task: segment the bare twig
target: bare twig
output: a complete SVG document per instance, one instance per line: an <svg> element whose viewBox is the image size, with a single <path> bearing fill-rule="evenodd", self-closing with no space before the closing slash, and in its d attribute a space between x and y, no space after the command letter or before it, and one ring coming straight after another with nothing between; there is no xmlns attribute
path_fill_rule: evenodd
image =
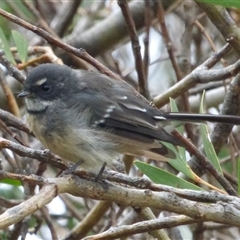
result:
<svg viewBox="0 0 240 240"><path fill-rule="evenodd" d="M0 217L0 228L2 229L4 228L20 221L24 218L30 215L44 206L54 199L57 194L57 192L56 185L52 184L48 184L43 187L38 194L37 194L31 198L21 203L21 204L9 209L3 213ZM11 210L15 209L14 213Z"/></svg>
<svg viewBox="0 0 240 240"><path fill-rule="evenodd" d="M14 127L29 134L30 132L29 128L24 124L21 120L10 113L1 109L0 110L0 119L6 123L6 125Z"/></svg>
<svg viewBox="0 0 240 240"><path fill-rule="evenodd" d="M201 222L201 220L199 219L194 219L181 215L179 216L175 216L158 219L144 221L137 223L129 225L115 227L105 232L91 236L89 236L82 239L85 240L102 240L107 239L111 240L112 239L125 238L132 235L145 232L148 232L165 228L169 228L182 225L195 223L197 222Z"/></svg>
<svg viewBox="0 0 240 240"><path fill-rule="evenodd" d="M196 2L207 15L212 22L218 29L224 37L225 41L229 43L238 55L240 55L240 34L238 26L235 23L225 8L211 4L200 2L202 1L197 1L195 0Z"/></svg>
<svg viewBox="0 0 240 240"><path fill-rule="evenodd" d="M77 225L73 228L71 232L66 236L65 236L64 240L78 239L82 239L93 227L102 217L107 210L111 207L112 203L107 201L101 201L95 205L88 213L86 217Z"/></svg>
<svg viewBox="0 0 240 240"><path fill-rule="evenodd" d="M71 22L71 21L75 15L75 14L77 11L79 6L82 2L82 0L74 0L76 1L71 1L63 2L62 5L61 4L57 13L54 17L51 22L50 27L55 30L55 31L58 35L58 36L62 37L65 31Z"/></svg>
<svg viewBox="0 0 240 240"><path fill-rule="evenodd" d="M150 6L150 2L147 0L145 0L145 8L144 15L146 28L145 32L144 43L144 55L143 59L144 67L144 73L146 77L146 80L148 80L148 76L149 62L149 44L150 30L152 18L153 12L152 14L152 10Z"/></svg>
<svg viewBox="0 0 240 240"><path fill-rule="evenodd" d="M48 46L29 46L28 49L28 54L30 55L41 54L41 56L39 57L35 57L34 59L30 59L29 61L19 64L18 65L18 69L24 69L28 66L33 66L42 62L48 62L60 64L62 65L63 64L62 60L55 55L52 49ZM16 51L16 48L11 48L12 52Z"/></svg>
<svg viewBox="0 0 240 240"><path fill-rule="evenodd" d="M60 159L60 158L53 154L48 150L34 150L15 143L6 139L2 138L0 138L0 148L6 148L11 150L20 156L33 158L43 162L51 164L54 166L63 170L65 170L68 168L65 166L70 166L68 163Z"/></svg>
<svg viewBox="0 0 240 240"><path fill-rule="evenodd" d="M221 112L221 114L234 115L239 116L240 114L240 107L239 109L240 101L240 74L238 74L233 80L230 85L225 97L222 107ZM211 138L215 148L216 152L219 152L222 147L226 142L228 137L231 132L233 126L225 124L219 124L221 123L217 124L216 125L213 131Z"/></svg>
<svg viewBox="0 0 240 240"><path fill-rule="evenodd" d="M59 195L59 197L64 203L66 207L68 212L75 218L80 222L81 222L83 217L80 215L79 210L74 204L71 200L68 195L62 194L63 195Z"/></svg>
<svg viewBox="0 0 240 240"><path fill-rule="evenodd" d="M59 37L58 36L48 24L45 20L43 16L41 14L34 6L32 3L26 0L23 0L23 2L25 5L35 17L38 21L38 25L47 31L55 37Z"/></svg>
<svg viewBox="0 0 240 240"><path fill-rule="evenodd" d="M102 64L89 55L84 49L77 49L63 42L41 28L35 26L19 18L14 15L7 12L2 9L0 9L0 15L17 24L35 33L43 38L51 44L52 44L63 49L68 52L73 54L78 57L90 63L95 67L101 72L115 79L121 80L120 79L120 77L115 74Z"/></svg>
<svg viewBox="0 0 240 240"><path fill-rule="evenodd" d="M20 117L20 113L19 108L17 104L16 99L15 99L12 91L8 84L2 71L1 69L0 72L0 84L5 95L11 112L17 117Z"/></svg>
<svg viewBox="0 0 240 240"><path fill-rule="evenodd" d="M119 0L118 3L122 11L122 13L125 19L128 32L131 40L133 53L135 58L135 67L138 75L139 87L139 91L144 97L149 98L149 94L147 86L145 73L144 70L143 62L140 50L140 46L138 37L134 22L127 2L126 0Z"/></svg>
<svg viewBox="0 0 240 240"><path fill-rule="evenodd" d="M181 73L176 62L175 55L174 57L173 45L169 36L167 28L165 23L164 14L164 10L162 5L162 1L160 0L161 1L157 1L158 7L158 18L161 28L162 33L166 46L169 56L170 59L174 70L176 75L177 81L181 81L179 80L183 77L181 77Z"/></svg>
<svg viewBox="0 0 240 240"><path fill-rule="evenodd" d="M54 227L51 217L49 215L48 211L46 207L44 207L40 209L42 216L46 223L50 231L51 235L51 239L56 240L58 240L58 238L59 240L58 235Z"/></svg>
<svg viewBox="0 0 240 240"><path fill-rule="evenodd" d="M27 77L23 75L21 71L20 71L16 68L6 59L5 54L1 49L0 52L0 60L1 64L3 64L7 69L10 75L20 82L20 83L24 83L24 82L26 78ZM0 10L1 12L1 8Z"/></svg>
<svg viewBox="0 0 240 240"><path fill-rule="evenodd" d="M5 158L5 159L11 167L13 170L13 172L16 172L18 168L18 165L16 159L11 156L10 155L6 150L7 149L2 149L2 154ZM1 169L2 171L2 168Z"/></svg>
<svg viewBox="0 0 240 240"><path fill-rule="evenodd" d="M0 119L0 128L8 134L14 139L22 145L26 147L28 147L19 137L8 128L4 122Z"/></svg>
<svg viewBox="0 0 240 240"><path fill-rule="evenodd" d="M207 60L207 61L198 67L188 75L181 80L181 81L177 83L166 91L166 92L160 95L155 97L154 100L155 105L160 108L161 107L168 103L170 97L175 98L179 96L182 92L184 92L194 86L198 83L205 83L213 81L221 81L234 76L240 71L240 62L239 60L234 64L227 67L223 69L220 69L208 70L208 64L211 64L211 60ZM221 55L213 55L215 56L211 58L214 62L215 64L216 60L215 57Z"/></svg>

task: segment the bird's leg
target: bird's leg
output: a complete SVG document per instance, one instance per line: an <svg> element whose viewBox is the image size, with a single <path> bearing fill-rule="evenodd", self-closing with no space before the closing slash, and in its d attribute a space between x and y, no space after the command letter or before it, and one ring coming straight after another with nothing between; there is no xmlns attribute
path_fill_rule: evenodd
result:
<svg viewBox="0 0 240 240"><path fill-rule="evenodd" d="M60 174L59 177L60 177L64 176L62 175L73 174L76 169L83 163L83 160L79 160L78 162L72 165L67 169Z"/></svg>
<svg viewBox="0 0 240 240"><path fill-rule="evenodd" d="M100 170L95 179L95 182L98 182L102 180L102 175L106 167L106 162L104 162Z"/></svg>
<svg viewBox="0 0 240 240"><path fill-rule="evenodd" d="M104 162L99 172L94 180L96 182L100 183L105 190L109 189L108 188L108 183L102 179L102 175L106 167L106 162Z"/></svg>

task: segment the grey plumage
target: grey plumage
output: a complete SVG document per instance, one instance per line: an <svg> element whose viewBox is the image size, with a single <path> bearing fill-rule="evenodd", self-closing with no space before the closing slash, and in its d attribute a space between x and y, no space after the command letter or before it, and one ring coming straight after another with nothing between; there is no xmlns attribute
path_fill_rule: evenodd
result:
<svg viewBox="0 0 240 240"><path fill-rule="evenodd" d="M84 71L74 70L66 66L51 64L44 64L35 68L30 72L24 85L23 92L18 95L21 97L26 97L27 117L30 128L43 145L55 153L67 160L75 162L83 160L82 168L97 172L105 161L110 166L113 159L124 153L135 155L141 155L160 160L167 160L162 155L169 157L174 157L173 153L159 142L161 141L169 142L175 145L182 145L179 141L161 127L161 121L174 120L193 121L200 120L211 120L211 115L207 115L202 119L197 118L197 114L192 114L180 115L180 113L166 113L151 106L136 95L132 88L125 83L111 79L99 73Z"/></svg>

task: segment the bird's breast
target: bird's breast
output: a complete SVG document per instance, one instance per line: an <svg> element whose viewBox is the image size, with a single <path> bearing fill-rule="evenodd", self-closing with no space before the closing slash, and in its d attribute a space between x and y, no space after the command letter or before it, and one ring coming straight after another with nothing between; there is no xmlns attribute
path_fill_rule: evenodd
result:
<svg viewBox="0 0 240 240"><path fill-rule="evenodd" d="M33 132L35 136L44 146L48 148L49 142L49 141L53 140L49 138L51 138L51 134L50 131L47 135L48 130L47 128L46 117L42 114L33 114L27 113L26 118L27 122L32 133Z"/></svg>

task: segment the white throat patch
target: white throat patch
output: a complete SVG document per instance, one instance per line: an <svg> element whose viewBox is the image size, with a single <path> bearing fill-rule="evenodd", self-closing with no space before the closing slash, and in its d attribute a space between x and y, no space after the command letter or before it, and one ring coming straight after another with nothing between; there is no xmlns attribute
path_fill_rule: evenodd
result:
<svg viewBox="0 0 240 240"><path fill-rule="evenodd" d="M25 101L27 109L30 112L40 112L44 110L49 106L53 104L53 102L51 101L47 101L41 100L37 98L26 98Z"/></svg>

